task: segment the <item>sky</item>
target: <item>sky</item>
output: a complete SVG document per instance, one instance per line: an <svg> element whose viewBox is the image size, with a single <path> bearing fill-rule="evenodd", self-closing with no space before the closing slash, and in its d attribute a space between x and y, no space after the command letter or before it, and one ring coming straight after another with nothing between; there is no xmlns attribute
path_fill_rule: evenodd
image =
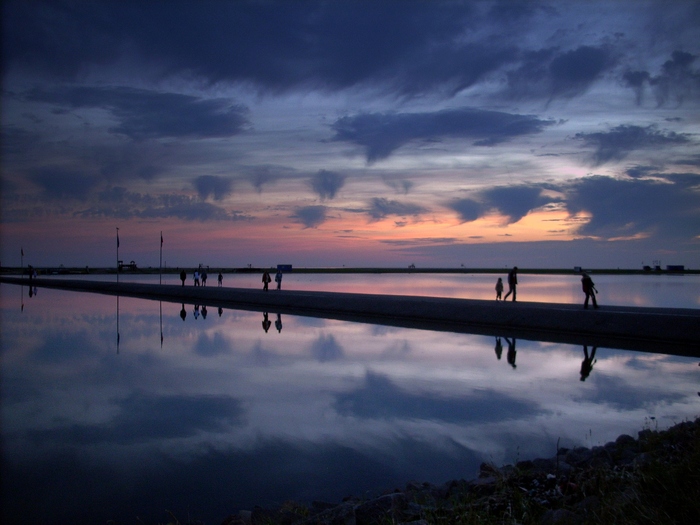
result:
<svg viewBox="0 0 700 525"><path fill-rule="evenodd" d="M158 268L162 233L164 266L296 266L435 267L634 268L657 263L700 268L700 1L423 1L419 0L249 1L60 1L2 1L2 53L0 265L113 267L118 259Z"/></svg>

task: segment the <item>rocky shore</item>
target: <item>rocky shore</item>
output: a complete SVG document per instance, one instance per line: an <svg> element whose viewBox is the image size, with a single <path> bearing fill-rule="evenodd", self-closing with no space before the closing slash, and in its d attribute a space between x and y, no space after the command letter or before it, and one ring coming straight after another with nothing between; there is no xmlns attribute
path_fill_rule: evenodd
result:
<svg viewBox="0 0 700 525"><path fill-rule="evenodd" d="M636 438L624 434L606 445L587 448L559 449L555 457L524 461L500 467L483 463L478 478L471 480L453 480L441 485L413 482L370 501L349 496L339 503L314 502L309 505L288 502L276 509L255 508L226 518L221 525L358 525L381 524L423 525L438 524L535 524L539 525L605 523L700 524L700 417L694 421L680 423L665 431L641 430Z"/></svg>

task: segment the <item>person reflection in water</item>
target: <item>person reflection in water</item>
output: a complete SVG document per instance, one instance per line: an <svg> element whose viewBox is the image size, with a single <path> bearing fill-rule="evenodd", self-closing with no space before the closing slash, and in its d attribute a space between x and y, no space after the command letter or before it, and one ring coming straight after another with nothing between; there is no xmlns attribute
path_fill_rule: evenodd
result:
<svg viewBox="0 0 700 525"><path fill-rule="evenodd" d="M502 343L500 337L496 337L495 352L498 360L502 360L501 359L503 348Z"/></svg>
<svg viewBox="0 0 700 525"><path fill-rule="evenodd" d="M205 304L202 308L201 312L203 320L204 319L206 319L207 315L208 314L206 305Z"/></svg>
<svg viewBox="0 0 700 525"><path fill-rule="evenodd" d="M221 307L218 308L218 313L219 317L221 317L223 313L223 308Z"/></svg>
<svg viewBox="0 0 700 525"><path fill-rule="evenodd" d="M193 311L194 319L197 320L200 314L200 307L199 305L195 305Z"/></svg>
<svg viewBox="0 0 700 525"><path fill-rule="evenodd" d="M512 367L514 370L516 367L516 339L513 337L512 341L508 338L504 338L508 344L507 361Z"/></svg>
<svg viewBox="0 0 700 525"><path fill-rule="evenodd" d="M275 326L279 334L280 332L281 334L282 326L281 314L279 314L278 312L277 317L275 322Z"/></svg>
<svg viewBox="0 0 700 525"><path fill-rule="evenodd" d="M264 317L262 323L263 330L267 333L271 325L271 322L268 317L268 314L269 313L265 312L263 313Z"/></svg>
<svg viewBox="0 0 700 525"><path fill-rule="evenodd" d="M585 344L583 348L584 354L584 358L581 364L580 377L580 381L585 381L592 371L593 365L596 361L595 356L597 347L592 347L590 357L588 353L588 348Z"/></svg>
<svg viewBox="0 0 700 525"><path fill-rule="evenodd" d="M180 313L180 317L184 323L187 315L187 313L185 309L184 303L183 302L182 307Z"/></svg>

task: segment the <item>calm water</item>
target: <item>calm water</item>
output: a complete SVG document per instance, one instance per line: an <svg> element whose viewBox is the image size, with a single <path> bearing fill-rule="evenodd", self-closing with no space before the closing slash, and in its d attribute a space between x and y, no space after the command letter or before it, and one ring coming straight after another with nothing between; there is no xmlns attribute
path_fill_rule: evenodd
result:
<svg viewBox="0 0 700 525"><path fill-rule="evenodd" d="M586 348L592 368L586 374L584 347L519 340L509 350L509 340L490 337L394 328L268 313L268 331L263 313L228 310L189 305L183 305L43 289L30 298L27 289L0 285L2 429L2 523L98 523L113 519L120 523L167 522L171 510L180 520L199 519L214 525L238 509L287 501L338 500L347 495L368 495L415 480L439 483L455 478L473 478L483 460L500 464L555 454L556 446L597 445L646 427L662 428L700 415L700 368L696 359L601 348ZM285 275L284 287L479 297L491 297L493 276L432 276L428 279L398 279L394 276L305 276ZM698 307L698 278L600 277L595 278L602 303ZM572 302L580 301L579 284L568 279L523 276L518 297L523 300L564 300L567 288ZM257 276L226 276L225 285L257 286Z"/></svg>

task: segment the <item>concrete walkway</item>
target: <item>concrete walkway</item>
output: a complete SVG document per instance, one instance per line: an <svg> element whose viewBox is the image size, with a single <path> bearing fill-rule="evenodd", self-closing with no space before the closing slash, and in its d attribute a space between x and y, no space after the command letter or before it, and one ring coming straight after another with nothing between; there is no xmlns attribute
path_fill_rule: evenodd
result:
<svg viewBox="0 0 700 525"><path fill-rule="evenodd" d="M584 310L581 305L525 302L507 302L431 297L359 294L286 290L265 292L259 289L203 287L39 278L33 281L34 286L133 297L153 300L326 318L412 328L477 334L573 344L647 351L679 355L700 357L700 309L682 309L603 306L597 310ZM21 279L14 277L0 277L0 283L21 284Z"/></svg>

